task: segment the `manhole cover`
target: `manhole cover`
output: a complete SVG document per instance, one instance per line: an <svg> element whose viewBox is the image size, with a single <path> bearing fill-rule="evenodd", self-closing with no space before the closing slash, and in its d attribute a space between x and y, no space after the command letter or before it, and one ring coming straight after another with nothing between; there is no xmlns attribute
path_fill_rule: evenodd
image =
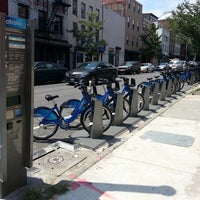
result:
<svg viewBox="0 0 200 200"><path fill-rule="evenodd" d="M56 157L49 158L48 162L51 163L56 164L60 163L64 161L64 158L61 156L54 156Z"/></svg>
<svg viewBox="0 0 200 200"><path fill-rule="evenodd" d="M185 135L181 135L169 133L168 132L150 131L146 131L144 135L139 138L146 140L147 139L148 139L154 142L158 142L167 144L179 146L186 147L192 146L193 142L194 142L194 138L190 136Z"/></svg>
<svg viewBox="0 0 200 200"><path fill-rule="evenodd" d="M34 162L35 167L44 169L53 174L57 176L59 176L86 158L86 156L82 155L74 154L76 153L69 152L61 148L58 149L38 159Z"/></svg>

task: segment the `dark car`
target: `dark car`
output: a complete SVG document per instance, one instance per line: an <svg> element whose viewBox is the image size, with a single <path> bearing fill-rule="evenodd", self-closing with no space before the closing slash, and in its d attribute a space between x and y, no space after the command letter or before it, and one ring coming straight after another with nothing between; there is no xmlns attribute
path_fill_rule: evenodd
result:
<svg viewBox="0 0 200 200"><path fill-rule="evenodd" d="M51 62L46 62L43 61L39 62L35 62L34 65L34 77L35 85L45 83L56 82L62 82L65 78L66 68Z"/></svg>
<svg viewBox="0 0 200 200"><path fill-rule="evenodd" d="M141 67L141 65L139 61L127 61L123 63L119 66L118 67L118 73L120 74L124 73L127 74L131 74L135 73L139 74L141 71L140 65Z"/></svg>
<svg viewBox="0 0 200 200"><path fill-rule="evenodd" d="M83 63L77 68L66 72L66 82L70 83L68 84L73 84L82 80L86 83L88 83L90 79L91 80L95 82L97 82L98 78L102 78L111 80L115 80L118 74L117 68L111 64L107 62L85 62L87 63Z"/></svg>

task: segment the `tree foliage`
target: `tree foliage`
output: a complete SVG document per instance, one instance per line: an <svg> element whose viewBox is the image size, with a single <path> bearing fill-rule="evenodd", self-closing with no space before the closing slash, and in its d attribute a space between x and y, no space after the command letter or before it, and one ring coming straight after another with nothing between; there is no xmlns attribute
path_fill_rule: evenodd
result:
<svg viewBox="0 0 200 200"><path fill-rule="evenodd" d="M101 29L102 31L103 27L103 22L98 20L96 20L98 16L98 14L93 12L93 13L88 14L88 21L86 20L80 20L79 22L82 28L83 26L84 28L80 30L76 30L77 45L78 49L83 51L87 53L88 57L90 58L95 55L98 55L99 51L99 48L106 45L107 44L105 40L99 40L99 34Z"/></svg>
<svg viewBox="0 0 200 200"><path fill-rule="evenodd" d="M187 0L183 0L185 1L183 3L178 5L176 9L177 10L172 11L172 14L168 19L170 25L170 29L174 32L175 32L179 41L186 44L193 52L193 53L195 57L198 52L199 54L200 46L200 0L196 0L196 3L191 3Z"/></svg>
<svg viewBox="0 0 200 200"><path fill-rule="evenodd" d="M160 40L161 36L158 36L157 32L158 28L154 23L150 25L150 26L145 33L140 36L141 40L143 44L143 47L141 49L141 55L143 60L144 58L147 63L147 61L150 62L153 58L157 58L160 57L162 51L161 46L161 42Z"/></svg>

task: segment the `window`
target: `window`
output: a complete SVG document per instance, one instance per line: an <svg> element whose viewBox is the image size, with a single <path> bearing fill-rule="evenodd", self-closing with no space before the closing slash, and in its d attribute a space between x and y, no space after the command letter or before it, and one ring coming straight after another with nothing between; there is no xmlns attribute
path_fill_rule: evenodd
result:
<svg viewBox="0 0 200 200"><path fill-rule="evenodd" d="M38 16L39 20L38 24L39 26L39 30L44 32L47 31L47 26L46 21L47 13L44 11L39 10L39 12Z"/></svg>
<svg viewBox="0 0 200 200"><path fill-rule="evenodd" d="M139 22L137 22L137 31L139 31Z"/></svg>
<svg viewBox="0 0 200 200"><path fill-rule="evenodd" d="M138 14L140 14L140 6L138 4Z"/></svg>
<svg viewBox="0 0 200 200"><path fill-rule="evenodd" d="M133 11L135 11L135 6L136 8L135 2L133 2Z"/></svg>
<svg viewBox="0 0 200 200"><path fill-rule="evenodd" d="M132 25L133 31L135 26L135 21L136 20L132 19Z"/></svg>
<svg viewBox="0 0 200 200"><path fill-rule="evenodd" d="M77 16L77 11L78 7L77 4L77 0L73 0L73 4L72 11L73 15Z"/></svg>
<svg viewBox="0 0 200 200"><path fill-rule="evenodd" d="M53 32L54 30L54 33L59 34L63 34L63 31L62 28L63 30L62 26L63 22L62 24L63 20L62 16L55 16L54 26L53 30L54 28Z"/></svg>
<svg viewBox="0 0 200 200"><path fill-rule="evenodd" d="M129 28L130 24L130 17L128 15L127 20L127 25Z"/></svg>
<svg viewBox="0 0 200 200"><path fill-rule="evenodd" d="M86 17L86 4L85 3L81 3L81 17L84 18Z"/></svg>
<svg viewBox="0 0 200 200"><path fill-rule="evenodd" d="M100 14L100 13L99 9L96 9L97 16L96 17L96 22L99 22Z"/></svg>
<svg viewBox="0 0 200 200"><path fill-rule="evenodd" d="M29 15L29 7L23 4L18 4L18 17L21 18L28 19Z"/></svg>
<svg viewBox="0 0 200 200"><path fill-rule="evenodd" d="M127 35L126 42L128 46L129 43L129 39Z"/></svg>
<svg viewBox="0 0 200 200"><path fill-rule="evenodd" d="M77 36L78 26L79 25L75 22L73 22L73 36Z"/></svg>
<svg viewBox="0 0 200 200"><path fill-rule="evenodd" d="M93 7L91 6L89 6L89 13L92 13L93 11Z"/></svg>
<svg viewBox="0 0 200 200"><path fill-rule="evenodd" d="M128 0L128 8L132 7L130 5L130 0Z"/></svg>

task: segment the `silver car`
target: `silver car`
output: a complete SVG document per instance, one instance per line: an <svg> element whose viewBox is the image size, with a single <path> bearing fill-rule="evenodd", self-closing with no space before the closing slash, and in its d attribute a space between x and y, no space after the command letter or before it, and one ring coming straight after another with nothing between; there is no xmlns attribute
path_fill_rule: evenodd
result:
<svg viewBox="0 0 200 200"><path fill-rule="evenodd" d="M141 63L141 72L154 72L155 68L154 70L154 65L151 63Z"/></svg>
<svg viewBox="0 0 200 200"><path fill-rule="evenodd" d="M182 60L173 60L175 61L170 61L169 64L170 69L173 71L179 71L180 72L185 70L188 69L189 65L186 61Z"/></svg>

